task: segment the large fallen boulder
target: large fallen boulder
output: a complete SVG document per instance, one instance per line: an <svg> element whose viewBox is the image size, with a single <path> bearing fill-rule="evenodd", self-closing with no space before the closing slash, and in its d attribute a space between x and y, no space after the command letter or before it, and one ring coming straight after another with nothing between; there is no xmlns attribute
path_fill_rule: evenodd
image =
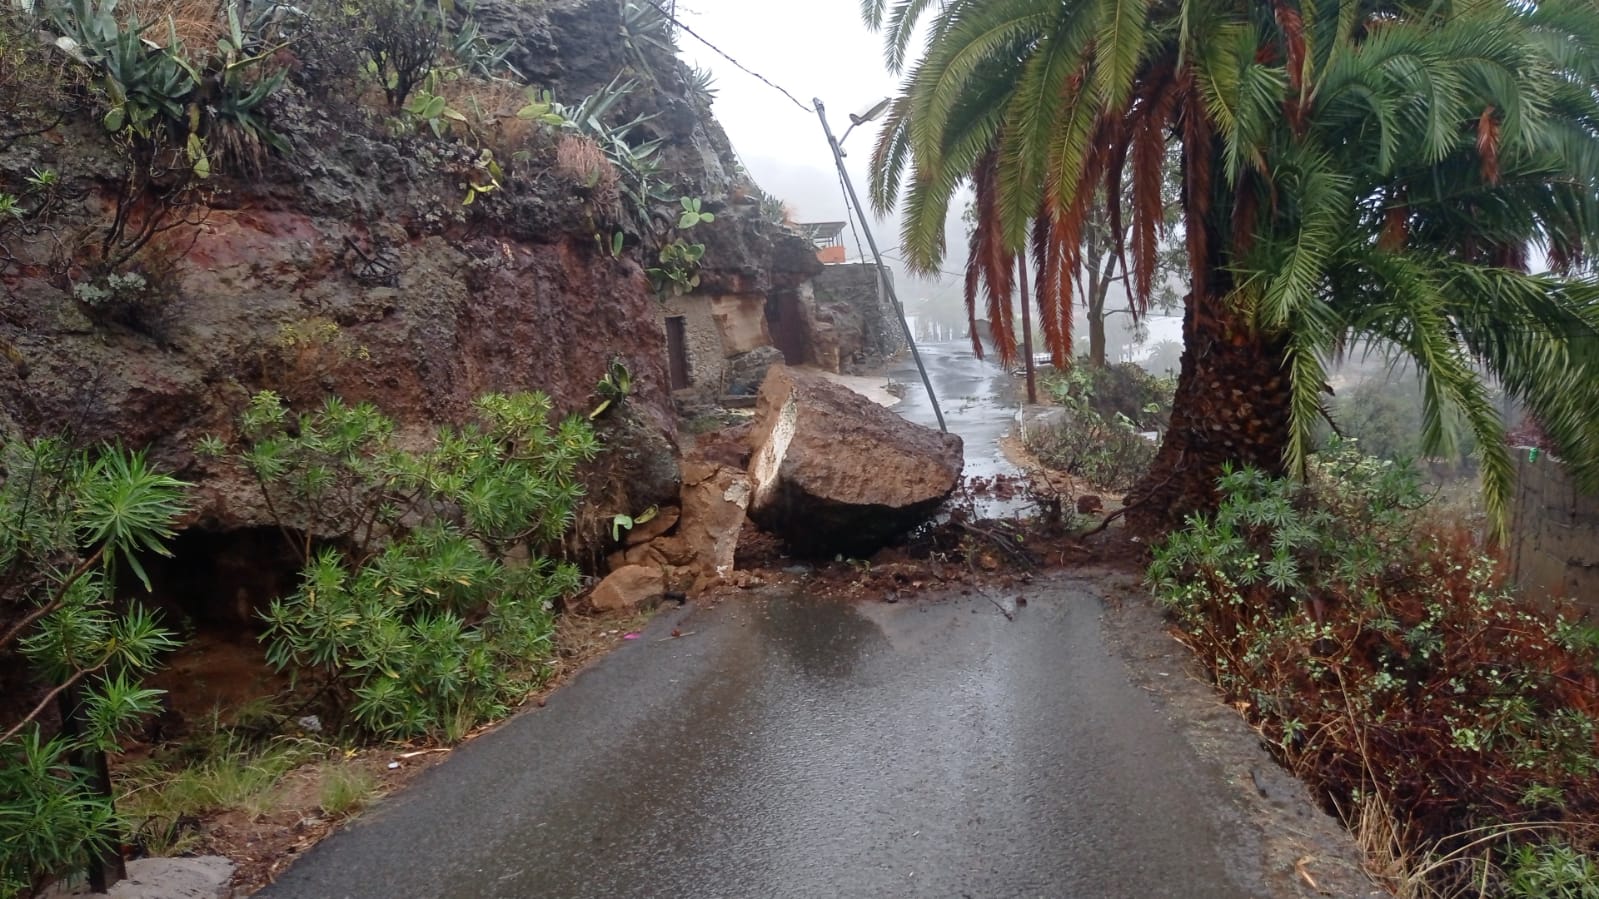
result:
<svg viewBox="0 0 1599 899"><path fill-rule="evenodd" d="M963 465L961 438L914 424L842 386L811 372L773 365L760 390L749 471L753 489L749 514L760 527L782 537L795 552L813 555L839 553L864 556L925 520L956 487Z"/></svg>

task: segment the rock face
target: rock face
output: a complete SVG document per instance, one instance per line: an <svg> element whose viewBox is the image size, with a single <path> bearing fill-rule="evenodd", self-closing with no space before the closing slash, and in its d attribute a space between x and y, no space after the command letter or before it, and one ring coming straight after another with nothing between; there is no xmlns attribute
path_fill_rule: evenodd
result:
<svg viewBox="0 0 1599 899"><path fill-rule="evenodd" d="M827 266L813 278L812 344L817 363L828 369L846 373L875 369L906 347L903 330L891 300L883 289L878 267L872 264L853 263Z"/></svg>
<svg viewBox="0 0 1599 899"><path fill-rule="evenodd" d="M870 553L927 518L954 489L963 466L961 438L910 423L853 392L812 373L774 365L760 390L749 471L753 487L750 515L762 528L780 535L797 553Z"/></svg>
<svg viewBox="0 0 1599 899"><path fill-rule="evenodd" d="M196 455L200 437L235 438L237 418L255 390L274 389L297 411L312 409L330 394L378 405L410 436L471 418L471 401L482 393L539 390L552 397L557 414L585 413L595 405L595 386L614 358L631 371L634 395L596 423L607 452L585 483L598 520L675 501L681 485L661 306L641 266L640 235L629 230L628 251L616 259L595 241L597 223L626 230L633 219L605 205L584 182L560 171L553 135L507 129L482 136L506 167L501 188L464 206L462 194L480 150L475 143L382 127L358 101L317 98L315 66L297 68L265 106L273 129L293 151L269 154L253 168L222 163L190 205L173 213L190 224L163 233L124 266L147 285L136 299L97 305L72 291L87 271L56 245L99 242L131 163L95 117L71 116L40 135L0 120L0 133L25 135L0 144L0 193L16 194L34 170L60 172L65 203L36 238L11 242L0 256L0 438L68 432L84 445L113 439L149 451L153 463L197 485L187 529L238 535L273 521L256 487L238 467ZM686 67L668 50L626 43L616 0L480 1L475 13L489 42L512 44L512 60L533 84L574 105L646 58L653 72L619 102L615 121L646 119L635 139L661 139L661 178L719 215L700 237L714 247L704 262L704 290L750 297L802 280L819 267L804 241L760 218L727 141L707 102L685 82Z"/></svg>
<svg viewBox="0 0 1599 899"><path fill-rule="evenodd" d="M677 537L693 556L699 578L724 578L733 571L736 548L751 497L751 484L744 472L713 462L691 459L684 462L683 512Z"/></svg>
<svg viewBox="0 0 1599 899"><path fill-rule="evenodd" d="M637 540L631 532L624 548L607 559L615 575L631 568L644 567L659 573L670 588L696 594L727 581L733 572L737 545L751 495L749 478L743 470L694 455L684 461L681 506L664 508L658 518L636 530ZM601 598L597 587L595 605L612 600L609 594Z"/></svg>
<svg viewBox="0 0 1599 899"><path fill-rule="evenodd" d="M784 360L782 352L773 346L762 346L728 359L726 393L735 396L750 396L756 394L764 380L770 367L775 364L782 364Z"/></svg>

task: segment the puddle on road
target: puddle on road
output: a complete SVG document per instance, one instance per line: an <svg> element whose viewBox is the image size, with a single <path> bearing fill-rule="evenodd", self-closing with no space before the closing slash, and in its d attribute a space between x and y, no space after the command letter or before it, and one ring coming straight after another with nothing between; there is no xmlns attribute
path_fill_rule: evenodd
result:
<svg viewBox="0 0 1599 899"><path fill-rule="evenodd" d="M797 592L766 596L751 606L756 632L803 676L824 679L848 678L871 649L885 645L885 638L879 626L862 615L852 603L804 596Z"/></svg>

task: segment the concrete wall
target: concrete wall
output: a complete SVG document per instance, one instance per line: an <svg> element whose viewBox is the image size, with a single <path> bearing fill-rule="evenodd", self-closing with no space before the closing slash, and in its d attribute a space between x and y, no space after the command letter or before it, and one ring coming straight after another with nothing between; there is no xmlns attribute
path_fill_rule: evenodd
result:
<svg viewBox="0 0 1599 899"><path fill-rule="evenodd" d="M662 317L682 316L685 320L685 327L690 383L693 388L707 392L719 392L725 374L726 358L722 335L716 321L711 296L691 295L667 297L662 303Z"/></svg>
<svg viewBox="0 0 1599 899"><path fill-rule="evenodd" d="M1528 599L1553 594L1572 599L1599 615L1599 496L1578 491L1561 462L1548 456L1522 449L1518 453L1516 494L1511 513L1510 552L1512 578Z"/></svg>

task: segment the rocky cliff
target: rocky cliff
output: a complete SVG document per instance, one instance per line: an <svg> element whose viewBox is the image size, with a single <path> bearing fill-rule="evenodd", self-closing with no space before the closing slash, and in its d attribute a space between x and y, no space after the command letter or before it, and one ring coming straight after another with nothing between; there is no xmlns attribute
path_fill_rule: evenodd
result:
<svg viewBox="0 0 1599 899"><path fill-rule="evenodd" d="M72 87L62 93L76 107L34 132L0 113L0 193L24 194L30 175L59 172L49 217L8 233L0 265L0 434L70 433L80 441L117 440L149 449L159 464L200 485L191 528L228 534L266 521L255 491L235 472L195 456L203 435L230 436L245 401L256 390L272 388L303 409L329 394L374 402L414 430L463 418L473 397L488 391L542 390L566 413L591 408L595 386L614 358L633 372L635 392L622 415L607 417L608 466L592 477L598 512L634 511L676 495L675 435L659 301L649 279L648 225L619 213L616 198L561 160L560 134L514 115L528 100L514 91L467 129L441 135L386 112L357 86L341 93L318 81L336 60L313 40L291 46L287 82L266 103L281 150L239 153L203 182L183 178L160 160L137 160L92 117L93 98ZM689 89L689 73L666 48L629 39L618 0L556 0L545 4L480 0L474 14L488 42L509 44L506 58L529 83L571 104L624 78L635 82L613 114L618 120L643 120L628 141L660 141L658 180L664 197L696 196L718 219L696 233L707 246L701 277L706 289L759 293L813 264L804 241L765 221L704 96ZM159 201L168 207L160 223L111 276L91 266L141 233ZM494 147L495 190L488 187L487 147ZM497 98L486 87L470 98L475 108ZM611 251L615 232L626 239L623 253Z"/></svg>

